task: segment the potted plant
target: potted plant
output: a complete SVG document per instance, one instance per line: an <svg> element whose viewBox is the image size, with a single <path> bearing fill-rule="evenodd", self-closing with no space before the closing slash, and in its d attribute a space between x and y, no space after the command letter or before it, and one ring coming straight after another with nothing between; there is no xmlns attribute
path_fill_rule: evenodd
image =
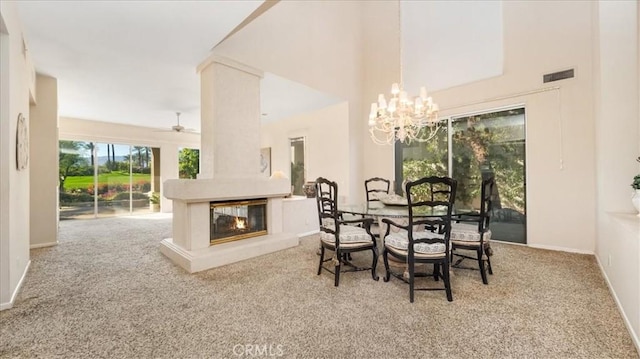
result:
<svg viewBox="0 0 640 359"><path fill-rule="evenodd" d="M632 183L631 184L632 189L633 187L634 193L632 197L632 203L637 211L640 212L640 174L637 174L634 178ZM640 156L636 159L639 163L640 161ZM640 216L640 213L637 215Z"/></svg>
<svg viewBox="0 0 640 359"><path fill-rule="evenodd" d="M152 192L150 196L149 197L150 207L153 212L159 212L160 208L160 200L159 193L157 192Z"/></svg>

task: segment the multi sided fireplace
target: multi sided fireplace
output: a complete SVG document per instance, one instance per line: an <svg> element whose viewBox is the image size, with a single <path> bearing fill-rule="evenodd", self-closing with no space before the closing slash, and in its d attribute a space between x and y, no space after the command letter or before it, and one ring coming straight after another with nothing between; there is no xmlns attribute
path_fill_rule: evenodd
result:
<svg viewBox="0 0 640 359"><path fill-rule="evenodd" d="M266 211L267 199L254 199L250 200L210 202L210 230L211 228L210 243L213 245L267 234L267 224Z"/></svg>

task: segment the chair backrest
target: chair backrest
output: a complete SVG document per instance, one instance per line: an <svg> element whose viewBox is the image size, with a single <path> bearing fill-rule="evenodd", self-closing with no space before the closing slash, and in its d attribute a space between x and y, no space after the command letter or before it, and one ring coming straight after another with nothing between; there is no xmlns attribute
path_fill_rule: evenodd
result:
<svg viewBox="0 0 640 359"><path fill-rule="evenodd" d="M320 230L324 232L329 233L336 236L336 241L338 241L339 233L339 223L340 215L338 209L338 188L337 183L322 177L318 177L315 182L317 206Z"/></svg>
<svg viewBox="0 0 640 359"><path fill-rule="evenodd" d="M367 202L378 201L380 200L379 197L380 194L389 194L390 186L390 181L386 179L379 177L375 177L365 180L365 184L366 198Z"/></svg>
<svg viewBox="0 0 640 359"><path fill-rule="evenodd" d="M495 178L492 176L488 178L483 180L481 186L481 197L480 210L479 229L478 227L479 233L482 233L484 229L488 228L490 223L490 219L493 207L493 200L495 185Z"/></svg>
<svg viewBox="0 0 640 359"><path fill-rule="evenodd" d="M409 248L409 252L413 253L413 247L411 243L418 243L420 242L431 243L443 242L448 249L451 230L451 219L457 186L457 181L448 177L440 177L433 176L426 177L407 183L405 188L407 196L408 207L409 213L408 236L410 243ZM434 233L434 236L426 236L426 238L414 241L413 234L414 229L421 227L428 229L439 228L439 231L431 232L426 233ZM443 238L436 235L437 234L444 235Z"/></svg>

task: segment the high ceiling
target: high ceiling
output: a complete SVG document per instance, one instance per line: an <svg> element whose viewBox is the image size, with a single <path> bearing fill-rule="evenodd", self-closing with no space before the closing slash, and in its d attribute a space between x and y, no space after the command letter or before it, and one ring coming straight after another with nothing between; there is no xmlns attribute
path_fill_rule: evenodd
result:
<svg viewBox="0 0 640 359"><path fill-rule="evenodd" d="M17 3L20 17L23 24L28 49L38 72L58 79L59 116L129 124L158 128L169 128L177 122L175 112L181 112L180 121L184 127L200 130L200 84L196 69L197 65L209 56L211 49L260 6L264 1L245 0L241 1L21 1ZM273 120L312 108L318 108L338 100L305 86L266 73L261 90L263 94L262 108L263 118ZM284 106L282 91L298 94L299 100Z"/></svg>
<svg viewBox="0 0 640 359"><path fill-rule="evenodd" d="M245 24L266 8L263 0L219 1L97 1L21 1L17 3L26 38L27 46L38 72L58 79L59 116L168 129L176 123L176 112L181 112L180 125L200 131L200 81L195 68L211 54L211 49L241 24ZM402 71L406 89L413 94L423 84L431 91L446 88L502 74L502 3L497 1L459 2L401 1ZM265 72L261 85L261 105L262 121L272 121L337 103L342 100L295 82Z"/></svg>

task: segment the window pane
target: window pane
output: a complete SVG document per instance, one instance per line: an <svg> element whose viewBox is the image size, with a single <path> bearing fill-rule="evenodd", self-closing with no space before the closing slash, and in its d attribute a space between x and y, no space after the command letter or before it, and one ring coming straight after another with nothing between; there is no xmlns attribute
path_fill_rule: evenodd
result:
<svg viewBox="0 0 640 359"><path fill-rule="evenodd" d="M61 140L59 143L59 204L60 208L59 219L90 218L94 218L94 198L92 190L93 186L93 176L94 172L92 164L95 159L92 152L94 146L93 142L71 141Z"/></svg>
<svg viewBox="0 0 640 359"><path fill-rule="evenodd" d="M290 140L291 148L291 174L292 194L297 195L304 195L303 188L305 181L305 144L303 136L298 138L293 138Z"/></svg>
<svg viewBox="0 0 640 359"><path fill-rule="evenodd" d="M179 178L184 179L196 179L197 175L199 172L199 149L184 148L179 150Z"/></svg>
<svg viewBox="0 0 640 359"><path fill-rule="evenodd" d="M131 189L131 203L132 211L138 213L146 213L151 211L150 204L150 198L152 194L151 189L152 155L152 151L150 147L140 146L133 146L131 149L132 162L131 171L132 178Z"/></svg>
<svg viewBox="0 0 640 359"><path fill-rule="evenodd" d="M396 193L401 194L405 193L403 182L416 180L423 177L432 176L448 176L448 167L447 128L445 123L438 128L434 137L424 142L415 142L408 144L401 144L402 158L402 172L400 177L396 176ZM429 132L428 129L424 132L424 136L428 136Z"/></svg>
<svg viewBox="0 0 640 359"><path fill-rule="evenodd" d="M491 222L492 238L499 240L526 243L525 221L525 135L524 108L516 109L453 119L452 124L452 175L458 182L456 204L478 208L482 180L494 175L496 182Z"/></svg>
<svg viewBox="0 0 640 359"><path fill-rule="evenodd" d="M130 212L131 201L130 200L130 182L131 178L130 173L131 160L130 145L110 144L100 143L97 145L99 166L98 171L98 183L96 191L98 198L98 216L110 216L118 214L122 214Z"/></svg>

